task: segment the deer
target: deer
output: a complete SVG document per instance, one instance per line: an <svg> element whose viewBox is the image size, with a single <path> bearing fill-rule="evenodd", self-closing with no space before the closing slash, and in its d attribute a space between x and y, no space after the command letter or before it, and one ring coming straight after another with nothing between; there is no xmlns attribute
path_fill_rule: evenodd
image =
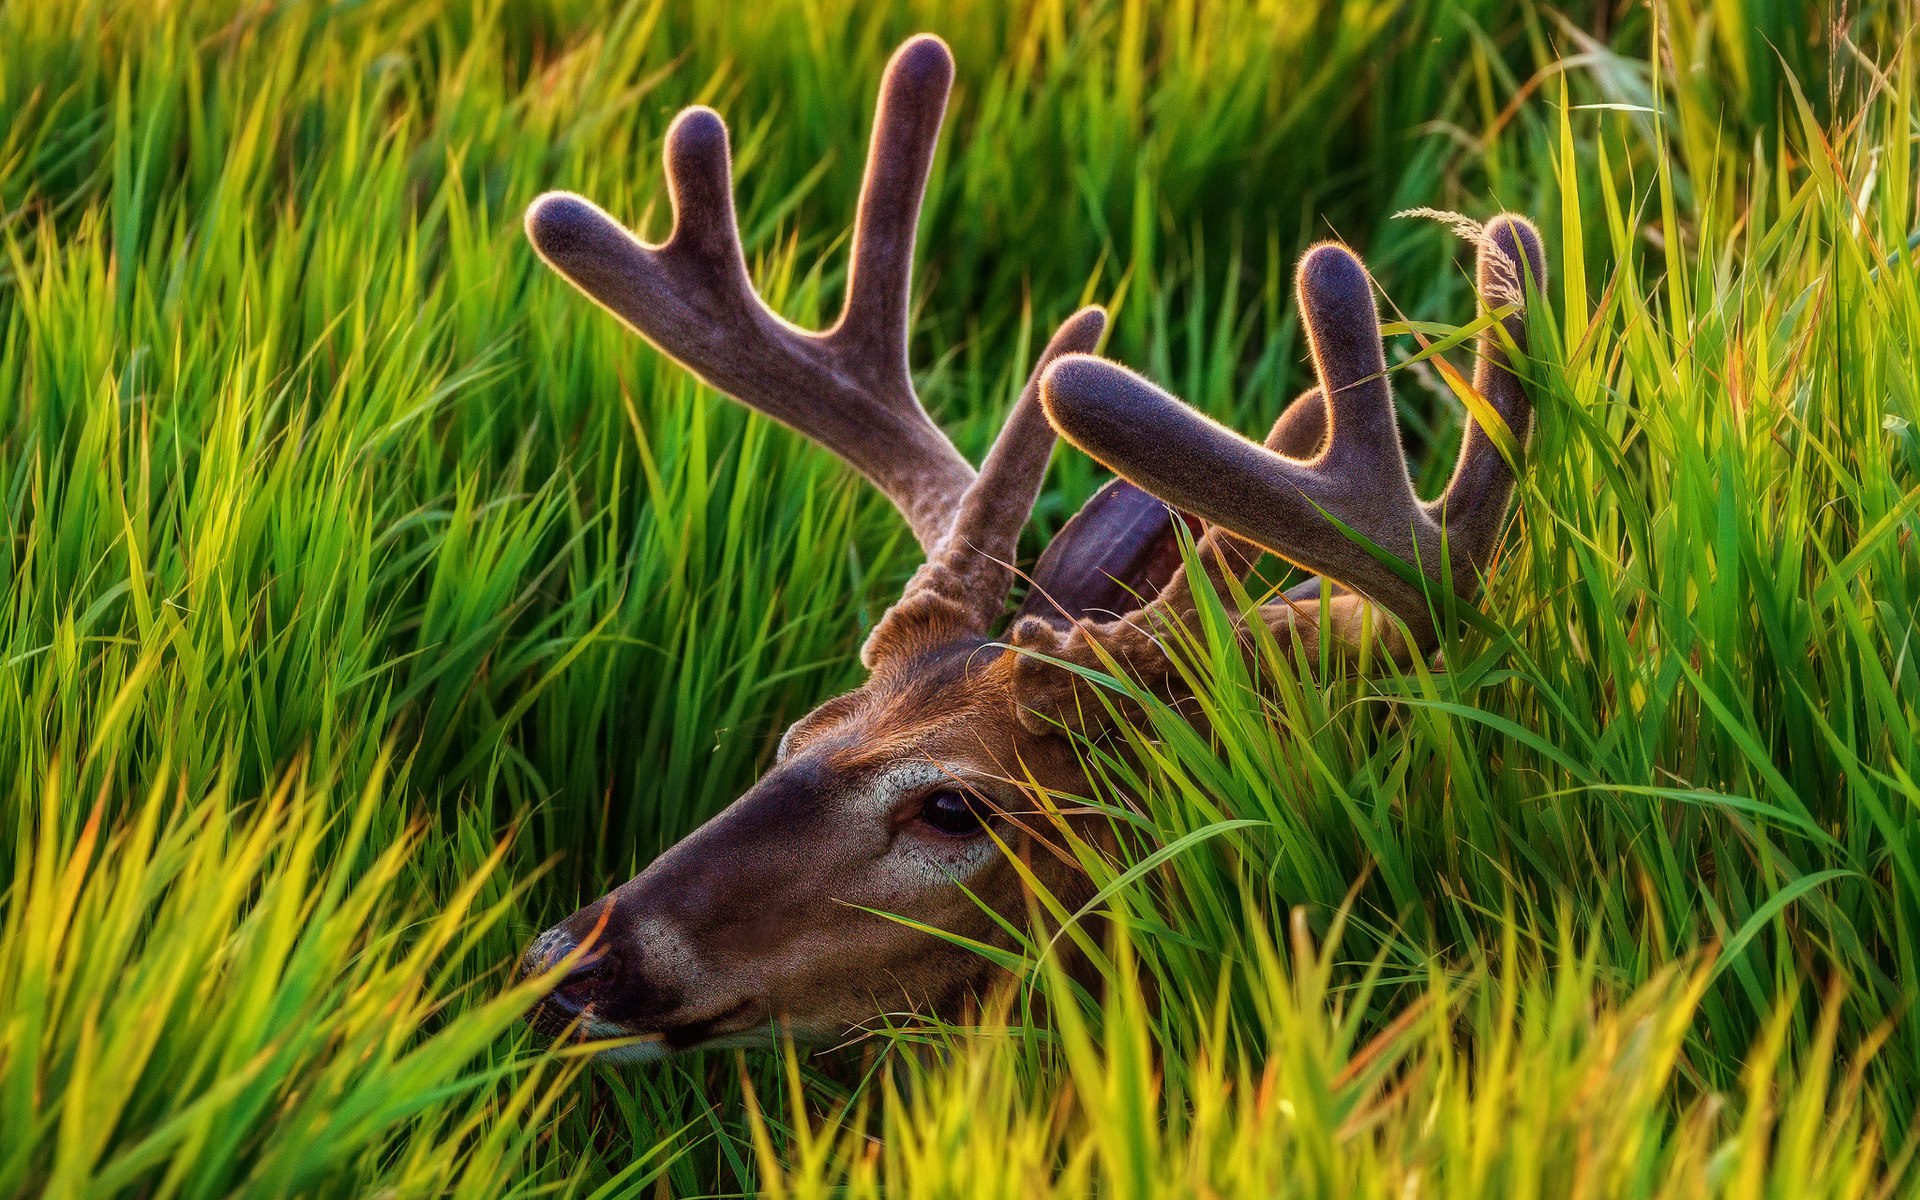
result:
<svg viewBox="0 0 1920 1200"><path fill-rule="evenodd" d="M583 196L548 191L529 205L524 229L542 261L710 388L792 428L845 462L893 502L925 558L863 642L864 684L824 702L786 729L764 774L741 796L631 879L536 938L517 969L553 980L528 1019L542 1034L605 1045L603 1061L639 1061L706 1047L834 1044L899 1013L959 1014L991 993L1000 969L968 944L1008 945L1004 922L1023 919L1036 884L1072 905L1092 896L1083 871L1020 815L1038 796L1086 795L1087 761L1075 739L1097 736L1118 710L1089 698L1089 673L1120 669L1144 689L1179 690L1168 634L1196 615L1196 570L1217 588L1248 575L1268 551L1312 577L1235 618L1250 633L1257 622L1305 654L1405 664L1438 651L1438 594L1475 601L1501 540L1534 413L1513 355L1525 354L1522 286L1545 287L1541 236L1525 218L1503 213L1480 229L1477 271L1485 324L1472 386L1503 429L1470 422L1450 483L1430 502L1415 495L1394 413L1372 280L1360 258L1336 241L1312 246L1298 263L1297 297L1318 383L1286 407L1262 444L1238 435L1119 364L1096 356L1107 314L1087 306L1057 326L977 471L927 414L911 377L908 343L916 228L955 70L944 41L922 34L899 46L884 72L853 230L843 308L830 328L805 330L773 313L751 283L736 217L727 126L711 108L687 107L671 123L663 146L673 225L664 243L647 244ZM1024 599L1010 614L1018 544L1060 436L1116 473L1057 533L1031 567Z"/></svg>

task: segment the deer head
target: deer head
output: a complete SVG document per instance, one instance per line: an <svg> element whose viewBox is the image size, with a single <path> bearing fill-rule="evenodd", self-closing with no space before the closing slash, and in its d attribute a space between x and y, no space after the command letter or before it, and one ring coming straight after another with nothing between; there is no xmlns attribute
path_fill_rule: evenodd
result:
<svg viewBox="0 0 1920 1200"><path fill-rule="evenodd" d="M844 312L826 331L797 329L765 307L748 276L733 208L726 127L711 109L684 110L665 139L674 228L664 244L645 245L588 200L562 192L540 196L527 215L528 236L548 265L711 386L814 439L872 481L904 515L927 558L863 646L867 683L818 707L786 731L771 769L742 797L634 878L539 937L521 961L524 971L568 967L533 1019L551 1032L640 1039L615 1056L640 1059L690 1047L758 1043L778 1027L801 1039L836 1039L886 1013L910 1009L950 1012L990 985L989 960L928 930L1004 945L1003 920L1023 920L1029 903L1011 854L1056 895L1071 899L1087 892L1073 858L1052 845L1029 795L1083 793L1087 781L1070 732L1092 721L1068 664L1118 661L1148 685L1163 686L1172 674L1155 631L1194 612L1173 512L1198 514L1201 560L1220 579L1247 572L1260 546L1341 583L1324 629L1320 607L1280 600L1249 615L1314 644L1325 635L1350 648L1369 640L1402 658L1436 644L1426 589L1394 571L1390 558L1417 564L1422 580L1470 595L1499 538L1513 481L1506 461L1476 426L1445 496L1425 505L1413 497L1395 428L1369 276L1344 247L1316 246L1301 264L1300 297L1322 384L1287 408L1263 447L1238 438L1119 366L1091 356L1106 322L1100 308L1079 311L1055 332L977 474L929 418L912 386L907 351L914 232L954 70L944 43L924 35L901 46L886 69L858 211ZM1055 442L1054 427L1121 474L1064 527L1032 569L1029 595L996 641L1015 576L1012 563ZM1537 234L1517 217L1489 225L1480 254L1482 288L1545 275ZM1484 341L1475 385L1522 445L1531 409L1493 333ZM1516 343L1524 331L1511 314L1500 327ZM1362 551L1348 530L1364 534L1384 555Z"/></svg>

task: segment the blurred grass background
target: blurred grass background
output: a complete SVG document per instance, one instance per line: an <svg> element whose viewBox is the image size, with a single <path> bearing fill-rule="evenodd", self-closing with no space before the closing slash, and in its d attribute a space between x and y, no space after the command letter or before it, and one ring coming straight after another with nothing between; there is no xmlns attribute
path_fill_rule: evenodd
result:
<svg viewBox="0 0 1920 1200"><path fill-rule="evenodd" d="M1434 1L921 0L760 3L453 0L0 0L0 662L0 1193L26 1195L1061 1194L1874 1196L1906 1193L1920 1090L1920 787L1916 778L1920 358L1914 6L1665 0L1650 6ZM787 721L856 680L858 640L913 565L911 538L883 502L799 439L710 396L535 264L518 215L547 186L581 190L656 237L665 229L658 142L678 107L713 103L734 126L739 206L756 277L783 313L806 321L835 304L874 87L892 45L923 29L952 43L960 74L924 220L915 340L922 394L970 454L984 448L1046 328L1086 298L1118 303L1110 352L1245 430L1263 429L1306 377L1288 292L1294 256L1329 234L1355 243L1407 320L1459 324L1472 312L1461 244L1407 207L1530 211L1549 234L1553 304L1531 315L1542 430L1482 625L1446 648L1448 672L1315 685L1276 647L1250 668L1215 638L1190 647L1211 731L1150 711L1096 790L1134 834L1119 862L1084 853L1113 931L1105 1002L1083 1006L1042 944L1017 957L1027 983L979 1029L895 1029L837 1057L711 1054L618 1074L586 1071L519 1035L505 968L530 934L625 877L747 785ZM1433 484L1451 461L1462 414L1418 363L1396 372L1409 448ZM1101 481L1089 462L1061 454L1029 549Z"/></svg>

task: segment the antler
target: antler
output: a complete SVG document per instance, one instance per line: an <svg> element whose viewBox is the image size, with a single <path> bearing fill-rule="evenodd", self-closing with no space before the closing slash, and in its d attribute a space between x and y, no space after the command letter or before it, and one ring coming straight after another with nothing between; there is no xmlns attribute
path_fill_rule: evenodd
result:
<svg viewBox="0 0 1920 1200"><path fill-rule="evenodd" d="M985 633L999 619L1015 578L1013 563L1020 531L1031 514L1057 438L1040 401L1041 381L1053 362L1069 354L1085 354L1096 347L1104 330L1106 313L1095 305L1078 311L1060 326L1041 355L975 479L961 499L948 533L907 585L900 600L878 621L863 651L863 659L870 668L883 658L909 655L916 646L956 631Z"/></svg>
<svg viewBox="0 0 1920 1200"><path fill-rule="evenodd" d="M1453 478L1439 499L1422 503L1413 492L1396 426L1370 276L1347 248L1327 242L1308 251L1298 269L1298 297L1321 386L1288 407L1264 447L1239 436L1120 366L1087 356L1066 357L1048 370L1041 389L1047 414L1069 440L1146 491L1211 523L1198 548L1216 579L1246 571L1254 554L1241 537L1352 591L1335 600L1332 630L1315 629L1318 607L1283 601L1262 609L1263 619L1315 638L1327 631L1349 646L1370 639L1395 658L1433 651L1439 640L1428 598L1429 584L1471 601L1499 540L1515 478L1491 435L1476 421L1470 426ZM1015 645L1070 662L1097 666L1097 645L1147 681L1168 668L1154 631L1193 612L1191 586L1182 573L1144 608L1110 623L1081 622L1067 632L1030 618L1009 633ZM1524 218L1504 214L1484 227L1477 278L1483 302L1517 303L1527 282L1544 287L1545 261L1538 233ZM1481 340L1474 385L1522 449L1531 433L1532 408L1494 327ZM1412 647L1367 610L1371 600L1405 621ZM1497 322L1514 346L1525 349L1524 320L1517 310ZM1396 561L1414 567L1413 580L1396 570Z"/></svg>
<svg viewBox="0 0 1920 1200"><path fill-rule="evenodd" d="M678 114L666 137L666 169L675 222L666 242L647 246L589 200L563 191L539 196L526 215L527 234L542 257L578 288L713 387L810 437L860 471L890 497L929 554L938 547L975 472L923 409L910 380L907 343L912 261L917 220L953 77L951 54L937 37L920 35L899 47L885 71L858 210L845 304L838 322L822 333L800 329L767 309L748 276L733 204L727 130L711 108L691 107Z"/></svg>
<svg viewBox="0 0 1920 1200"><path fill-rule="evenodd" d="M1104 329L1105 311L1091 306L1068 319L1050 341L978 475L927 415L912 386L908 362L908 322L915 229L953 75L952 57L940 38L922 34L897 49L884 75L855 227L847 295L840 319L822 333L798 328L773 313L756 292L747 271L732 199L727 132L719 115L701 106L682 111L666 134L666 168L676 224L666 242L649 247L582 196L556 191L537 198L525 218L529 238L546 261L587 295L712 386L815 440L873 481L901 511L928 556L901 599L877 625L864 653L868 662L954 632L984 632L998 618L1013 580L1012 561L1020 531L1029 517L1056 438L1039 400L1041 374L1057 357L1094 350Z"/></svg>

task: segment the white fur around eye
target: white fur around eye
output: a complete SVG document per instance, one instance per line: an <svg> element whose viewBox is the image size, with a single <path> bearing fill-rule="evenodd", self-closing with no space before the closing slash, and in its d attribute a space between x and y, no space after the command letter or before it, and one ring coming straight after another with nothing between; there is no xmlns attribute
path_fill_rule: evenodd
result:
<svg viewBox="0 0 1920 1200"><path fill-rule="evenodd" d="M873 776L862 791L862 809L878 814L891 814L900 804L914 796L942 785L952 785L955 781L954 772L938 763L924 760L915 760L882 769Z"/></svg>
<svg viewBox="0 0 1920 1200"><path fill-rule="evenodd" d="M891 867L923 884L944 884L973 875L1003 854L990 836L948 837L908 828L894 838L888 860ZM889 819L901 804L918 795L945 786L961 787L961 781L951 769L934 762L918 761L887 768L875 775L864 791L863 809L875 819Z"/></svg>
<svg viewBox="0 0 1920 1200"><path fill-rule="evenodd" d="M908 872L928 884L950 884L955 880L963 881L987 867L1003 855L1001 848L993 839L984 835L969 837L917 836L909 835L896 838L891 856L903 873Z"/></svg>

